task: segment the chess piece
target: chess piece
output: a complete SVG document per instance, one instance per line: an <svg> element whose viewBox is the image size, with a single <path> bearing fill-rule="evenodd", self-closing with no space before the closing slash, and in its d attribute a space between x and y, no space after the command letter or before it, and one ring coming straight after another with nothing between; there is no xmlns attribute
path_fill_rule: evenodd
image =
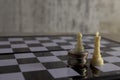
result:
<svg viewBox="0 0 120 80"><path fill-rule="evenodd" d="M77 36L77 42L75 50L76 48L76 52L84 52L84 48L82 42L82 34L79 32Z"/></svg>
<svg viewBox="0 0 120 80"><path fill-rule="evenodd" d="M82 68L79 68L79 66L75 66L71 68L73 69L81 75L81 78L79 79L83 80L81 79L86 79L88 76L88 67L87 66Z"/></svg>
<svg viewBox="0 0 120 80"><path fill-rule="evenodd" d="M84 67L87 61L88 52L83 50L85 49L84 48L82 44L82 34L80 33L78 33L77 38L77 43L74 49L71 49L68 53L68 64L72 66L78 66L79 64L80 67Z"/></svg>
<svg viewBox="0 0 120 80"><path fill-rule="evenodd" d="M100 48L100 44L101 36L99 36L99 32L97 32L95 38L95 46L92 60L91 61L91 65L96 66L100 66L104 65L104 62L101 56Z"/></svg>
<svg viewBox="0 0 120 80"><path fill-rule="evenodd" d="M84 68L82 67L86 66L87 60L88 52L81 52L80 56L79 54L71 54L69 51L68 56L68 62L69 66L79 66L80 68Z"/></svg>

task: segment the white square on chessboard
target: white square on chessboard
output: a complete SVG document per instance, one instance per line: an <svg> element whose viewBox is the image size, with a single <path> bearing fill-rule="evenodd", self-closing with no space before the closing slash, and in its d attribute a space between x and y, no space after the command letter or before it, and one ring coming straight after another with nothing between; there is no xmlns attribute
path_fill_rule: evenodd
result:
<svg viewBox="0 0 120 80"><path fill-rule="evenodd" d="M37 71L40 70L46 70L46 68L40 63L34 63L30 64L25 64L19 65L20 68L22 72Z"/></svg>
<svg viewBox="0 0 120 80"><path fill-rule="evenodd" d="M4 74L0 74L0 80L25 80L22 74L22 73L17 72L15 73L10 73Z"/></svg>
<svg viewBox="0 0 120 80"><path fill-rule="evenodd" d="M118 57L112 56L108 56L110 57L103 57L104 60L108 62L120 62L120 58Z"/></svg>
<svg viewBox="0 0 120 80"><path fill-rule="evenodd" d="M70 40L75 39L73 37L69 37L65 36L67 37L61 37L61 39L66 40Z"/></svg>
<svg viewBox="0 0 120 80"><path fill-rule="evenodd" d="M47 37L36 37L36 40L49 40L49 38Z"/></svg>
<svg viewBox="0 0 120 80"><path fill-rule="evenodd" d="M47 57L38 57L38 60L43 63L46 62L56 62L61 60L55 56L49 56Z"/></svg>
<svg viewBox="0 0 120 80"><path fill-rule="evenodd" d="M120 56L120 51L110 51L106 53L114 56Z"/></svg>
<svg viewBox="0 0 120 80"><path fill-rule="evenodd" d="M53 77L56 78L60 78L69 77L76 76L80 76L77 72L70 68L58 68L56 69L50 69L48 70Z"/></svg>
<svg viewBox="0 0 120 80"><path fill-rule="evenodd" d="M25 44L11 44L11 47L14 48L24 48L29 47Z"/></svg>
<svg viewBox="0 0 120 80"><path fill-rule="evenodd" d="M113 64L107 63L106 63L102 66L95 66L96 68L103 72L108 72L113 71L120 70L120 67L117 66Z"/></svg>
<svg viewBox="0 0 120 80"><path fill-rule="evenodd" d="M94 49L87 49L85 50L89 52L87 53L93 53L94 51Z"/></svg>
<svg viewBox="0 0 120 80"><path fill-rule="evenodd" d="M66 49L72 49L76 46L72 45L67 45L65 46L61 46L61 48Z"/></svg>
<svg viewBox="0 0 120 80"><path fill-rule="evenodd" d="M76 45L77 42L73 41L74 42L68 42L71 43L69 44Z"/></svg>
<svg viewBox="0 0 120 80"><path fill-rule="evenodd" d="M9 41L23 41L23 38L8 38Z"/></svg>
<svg viewBox="0 0 120 80"><path fill-rule="evenodd" d="M120 47L113 47L112 49L119 51L120 51Z"/></svg>
<svg viewBox="0 0 120 80"><path fill-rule="evenodd" d="M85 42L90 42L92 40L84 38L83 39L82 41Z"/></svg>
<svg viewBox="0 0 120 80"><path fill-rule="evenodd" d="M88 59L91 59L93 55L90 53L88 53Z"/></svg>
<svg viewBox="0 0 120 80"><path fill-rule="evenodd" d="M28 40L24 41L26 44L39 44L40 42L36 40Z"/></svg>
<svg viewBox="0 0 120 80"><path fill-rule="evenodd" d="M30 47L30 50L33 51L48 51L48 49L44 47Z"/></svg>
<svg viewBox="0 0 120 80"><path fill-rule="evenodd" d="M8 41L0 41L0 45L10 45L10 42Z"/></svg>
<svg viewBox="0 0 120 80"><path fill-rule="evenodd" d="M44 45L46 47L57 46L59 45L55 43L42 43L42 45Z"/></svg>
<svg viewBox="0 0 120 80"><path fill-rule="evenodd" d="M87 36L83 37L83 39L88 39L86 40L94 39L94 37L92 36Z"/></svg>
<svg viewBox="0 0 120 80"><path fill-rule="evenodd" d="M101 44L109 44L109 41L103 40L101 40Z"/></svg>
<svg viewBox="0 0 120 80"><path fill-rule="evenodd" d="M51 41L58 43L66 42L67 41L59 39L55 39Z"/></svg>
<svg viewBox="0 0 120 80"><path fill-rule="evenodd" d="M18 64L16 60L17 59L8 59L6 60L0 60L0 66L6 66L13 65L17 65Z"/></svg>
<svg viewBox="0 0 120 80"><path fill-rule="evenodd" d="M69 54L68 53L68 51L52 51L51 53L56 56L65 55Z"/></svg>
<svg viewBox="0 0 120 80"><path fill-rule="evenodd" d="M2 48L4 49L0 49L0 53L12 53L14 51L10 48Z"/></svg>
<svg viewBox="0 0 120 80"><path fill-rule="evenodd" d="M32 58L36 56L32 53L20 53L18 54L14 54L17 59L26 58Z"/></svg>

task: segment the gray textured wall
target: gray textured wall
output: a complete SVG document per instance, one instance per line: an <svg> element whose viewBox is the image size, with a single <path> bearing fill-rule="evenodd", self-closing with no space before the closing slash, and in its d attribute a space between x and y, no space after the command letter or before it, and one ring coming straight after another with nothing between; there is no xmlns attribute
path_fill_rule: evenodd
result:
<svg viewBox="0 0 120 80"><path fill-rule="evenodd" d="M26 0L22 0L22 14L25 14L23 15L22 16L22 28L24 28L24 32L46 32L44 33L51 32L72 32L79 31L86 32L87 30L87 24L85 24L88 18L89 14L89 0Z"/></svg>
<svg viewBox="0 0 120 80"><path fill-rule="evenodd" d="M39 33L43 34L44 33L59 33L76 32L80 31L84 33L92 33L98 31L100 31L106 33L116 33L120 31L120 26L119 28L120 22L120 9L119 11L120 5L119 7L120 0L0 0L0 32L8 34L11 33L32 33L34 34Z"/></svg>
<svg viewBox="0 0 120 80"><path fill-rule="evenodd" d="M20 28L19 24L20 24L19 18L20 20L19 11L20 13L19 8L19 0L0 0L0 32L15 32L19 31L19 26Z"/></svg>

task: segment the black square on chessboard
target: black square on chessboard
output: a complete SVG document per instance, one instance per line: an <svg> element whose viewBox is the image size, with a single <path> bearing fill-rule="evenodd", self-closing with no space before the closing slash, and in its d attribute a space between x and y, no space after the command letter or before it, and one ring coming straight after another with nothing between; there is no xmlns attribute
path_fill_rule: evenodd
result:
<svg viewBox="0 0 120 80"><path fill-rule="evenodd" d="M39 63L38 59L36 58L23 58L21 59L17 59L17 62L20 64L26 64L35 63Z"/></svg>
<svg viewBox="0 0 120 80"><path fill-rule="evenodd" d="M68 42L62 42L60 43L56 43L60 46L69 45L72 45Z"/></svg>
<svg viewBox="0 0 120 80"><path fill-rule="evenodd" d="M0 60L11 59L15 59L15 56L12 54L8 54L6 55L0 55Z"/></svg>
<svg viewBox="0 0 120 80"><path fill-rule="evenodd" d="M24 37L24 40L36 40L35 37Z"/></svg>
<svg viewBox="0 0 120 80"><path fill-rule="evenodd" d="M37 57L42 57L49 56L53 56L53 54L49 52L37 52L33 54Z"/></svg>
<svg viewBox="0 0 120 80"><path fill-rule="evenodd" d="M19 66L17 65L13 65L9 66L0 66L0 74L9 73L21 72L20 71Z"/></svg>
<svg viewBox="0 0 120 80"><path fill-rule="evenodd" d="M110 47L101 47L101 51L116 51Z"/></svg>
<svg viewBox="0 0 120 80"><path fill-rule="evenodd" d="M50 40L59 39L60 39L60 37L54 36L53 37L49 37Z"/></svg>
<svg viewBox="0 0 120 80"><path fill-rule="evenodd" d="M75 39L71 39L73 40L66 40L66 42L76 42L78 40Z"/></svg>
<svg viewBox="0 0 120 80"><path fill-rule="evenodd" d="M94 42L89 41L91 42L85 41L82 42L89 45L90 44L94 44Z"/></svg>
<svg viewBox="0 0 120 80"><path fill-rule="evenodd" d="M83 45L85 49L94 49L88 45L90 44L86 45L87 44Z"/></svg>
<svg viewBox="0 0 120 80"><path fill-rule="evenodd" d="M51 75L47 70L43 70L41 71L36 71L28 72L24 72L23 74L25 78L25 80L54 80L54 79Z"/></svg>
<svg viewBox="0 0 120 80"><path fill-rule="evenodd" d="M8 41L8 38L0 38L0 41Z"/></svg>
<svg viewBox="0 0 120 80"><path fill-rule="evenodd" d="M41 43L52 43L52 41L50 40L40 40Z"/></svg>
<svg viewBox="0 0 120 80"><path fill-rule="evenodd" d="M66 55L62 55L60 56L56 56L63 61L66 60L68 60L68 56Z"/></svg>
<svg viewBox="0 0 120 80"><path fill-rule="evenodd" d="M11 46L9 45L0 45L0 48L11 48Z"/></svg>
<svg viewBox="0 0 120 80"><path fill-rule="evenodd" d="M24 41L10 41L11 44L25 44Z"/></svg>
<svg viewBox="0 0 120 80"><path fill-rule="evenodd" d="M66 64L60 61L56 61L58 62L47 62L42 64L47 68L45 69L52 69L59 68L63 68L67 66Z"/></svg>
<svg viewBox="0 0 120 80"><path fill-rule="evenodd" d="M13 51L16 53L20 52L18 53L23 52L30 52L30 49L28 48L13 48Z"/></svg>
<svg viewBox="0 0 120 80"><path fill-rule="evenodd" d="M39 44L27 44L29 48L30 47L41 47L43 45Z"/></svg>
<svg viewBox="0 0 120 80"><path fill-rule="evenodd" d="M52 46L50 47L46 47L49 51L53 51L60 50L64 50L59 46Z"/></svg>

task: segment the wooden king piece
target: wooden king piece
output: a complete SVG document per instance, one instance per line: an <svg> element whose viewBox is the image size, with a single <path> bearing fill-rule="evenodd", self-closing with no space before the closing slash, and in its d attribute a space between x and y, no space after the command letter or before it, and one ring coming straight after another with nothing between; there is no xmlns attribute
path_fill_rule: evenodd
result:
<svg viewBox="0 0 120 80"><path fill-rule="evenodd" d="M91 59L91 64L94 66L100 66L104 65L104 62L101 56L100 48L100 44L101 36L99 36L99 32L97 32L95 38L95 45L92 61Z"/></svg>

